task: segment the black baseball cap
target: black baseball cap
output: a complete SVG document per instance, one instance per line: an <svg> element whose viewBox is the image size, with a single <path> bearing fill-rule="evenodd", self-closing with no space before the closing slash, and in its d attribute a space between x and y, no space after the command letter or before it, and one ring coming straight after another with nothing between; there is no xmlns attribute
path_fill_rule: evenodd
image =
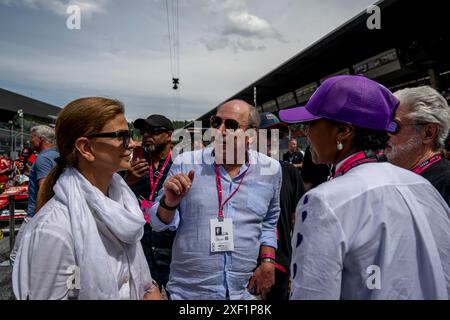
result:
<svg viewBox="0 0 450 320"><path fill-rule="evenodd" d="M162 115L154 114L155 115L151 115L146 119L138 119L134 121L133 126L137 129L141 129L147 126L158 128L166 129L168 131L174 131L174 128L172 123L169 119Z"/></svg>

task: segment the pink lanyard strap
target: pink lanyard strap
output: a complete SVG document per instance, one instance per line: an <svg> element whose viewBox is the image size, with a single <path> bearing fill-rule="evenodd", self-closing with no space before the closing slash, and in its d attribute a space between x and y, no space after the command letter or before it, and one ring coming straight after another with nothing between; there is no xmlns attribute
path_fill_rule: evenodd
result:
<svg viewBox="0 0 450 320"><path fill-rule="evenodd" d="M288 272L285 268L277 263L276 263L275 267L282 272L287 274Z"/></svg>
<svg viewBox="0 0 450 320"><path fill-rule="evenodd" d="M332 178L335 178L345 174L347 172L353 168L362 164L368 163L379 162L384 161L381 156L384 154L380 153L372 155L368 155L368 153L364 151L361 151L352 156L343 163L335 173Z"/></svg>
<svg viewBox="0 0 450 320"><path fill-rule="evenodd" d="M411 170L417 174L420 174L433 164L438 162L442 160L442 155L440 154L436 154L438 155L435 155L429 159L423 162Z"/></svg>
<svg viewBox="0 0 450 320"><path fill-rule="evenodd" d="M226 200L222 203L222 188L219 167L217 164L214 164L215 171L216 175L216 181L218 193L219 211L218 215L219 221L223 221L224 217L223 209L225 205L234 195L239 189L250 167L249 163L248 167L243 174L243 175L236 189L230 194Z"/></svg>
<svg viewBox="0 0 450 320"><path fill-rule="evenodd" d="M154 162L150 161L149 175L150 181L150 186L151 192L148 200L151 202L153 199L155 191L160 180L164 173L166 167L170 159L172 154L172 150L170 150L169 153L166 158L162 168L161 169L157 178L155 182L153 179L153 163Z"/></svg>

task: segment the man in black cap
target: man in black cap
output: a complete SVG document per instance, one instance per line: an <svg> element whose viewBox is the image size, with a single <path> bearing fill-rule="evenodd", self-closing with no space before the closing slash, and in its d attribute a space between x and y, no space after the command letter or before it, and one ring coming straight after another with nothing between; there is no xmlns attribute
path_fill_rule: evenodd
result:
<svg viewBox="0 0 450 320"><path fill-rule="evenodd" d="M166 286L169 277L172 247L175 232L171 231L155 232L151 229L149 217L147 213L163 184L172 164L171 153L171 140L174 129L172 122L164 116L155 114L150 116L146 119L137 119L134 123L134 127L139 130L142 137L142 147L135 148L133 152L133 159L130 170L125 173L124 178L127 183L140 201L142 211L147 222L144 228L144 235L141 241L143 249L149 265L153 279L157 281L160 286Z"/></svg>

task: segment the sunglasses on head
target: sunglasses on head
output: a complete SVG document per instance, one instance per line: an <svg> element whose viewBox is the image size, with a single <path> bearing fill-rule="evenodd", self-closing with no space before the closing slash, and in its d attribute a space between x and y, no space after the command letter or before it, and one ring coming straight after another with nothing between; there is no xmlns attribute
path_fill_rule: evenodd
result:
<svg viewBox="0 0 450 320"><path fill-rule="evenodd" d="M127 149L131 140L133 137L133 131L129 130L120 130L122 131L110 132L92 134L86 137L107 138L121 138L123 143L124 148Z"/></svg>
<svg viewBox="0 0 450 320"><path fill-rule="evenodd" d="M211 127L215 129L219 129L223 122L224 124L226 129L236 130L239 128L239 124L236 120L230 119L225 119L225 120L217 116L212 116L210 120Z"/></svg>

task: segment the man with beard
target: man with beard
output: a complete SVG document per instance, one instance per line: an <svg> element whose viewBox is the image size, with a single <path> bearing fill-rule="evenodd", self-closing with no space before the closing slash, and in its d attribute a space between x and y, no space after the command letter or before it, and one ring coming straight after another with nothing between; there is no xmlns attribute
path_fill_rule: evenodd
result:
<svg viewBox="0 0 450 320"><path fill-rule="evenodd" d="M287 123L303 123L307 126L306 133L314 163L331 164L335 170L330 180L307 192L297 206L292 245L293 252L291 268L292 282L292 299L307 300L319 300L336 299L351 300L448 299L450 291L450 209L436 189L426 180L414 173L386 162L386 157L379 151L386 148L389 132L395 132L399 125L395 121L395 111L400 103L386 87L363 76L339 75L326 79L314 93L306 105L280 111L279 117Z"/></svg>
<svg viewBox="0 0 450 320"><path fill-rule="evenodd" d="M428 86L422 86L415 88L408 88L398 91L394 95L400 100L400 104L396 112L396 120L399 125L399 129L397 133L391 135L385 153L389 161L396 165L412 171L427 179L439 192L447 203L450 205L450 162L443 157L441 153L446 140L450 124L450 109L446 100L434 89Z"/></svg>
<svg viewBox="0 0 450 320"><path fill-rule="evenodd" d="M150 223L150 219L148 211L162 186L172 164L171 153L171 139L174 128L172 122L167 118L161 115L154 114L145 119L137 119L134 123L134 127L140 130L142 137L142 148L135 148L131 169L125 173L124 178L140 202L143 213L147 223L144 228L144 235L141 241L153 278L160 286L166 286L169 275L173 240L175 235L174 231L153 232Z"/></svg>

